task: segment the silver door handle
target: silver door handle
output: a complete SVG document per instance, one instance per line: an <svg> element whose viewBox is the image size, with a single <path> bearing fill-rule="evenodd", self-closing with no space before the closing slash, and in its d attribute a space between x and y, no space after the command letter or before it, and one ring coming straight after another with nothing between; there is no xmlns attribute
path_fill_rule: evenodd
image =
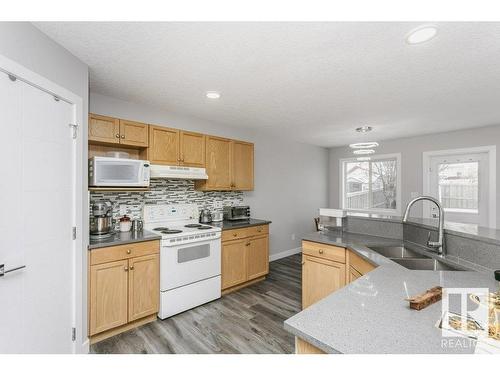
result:
<svg viewBox="0 0 500 375"><path fill-rule="evenodd" d="M0 264L0 277L3 277L5 274L22 269L26 267L25 265L17 267L11 269L5 270L5 268L4 264Z"/></svg>

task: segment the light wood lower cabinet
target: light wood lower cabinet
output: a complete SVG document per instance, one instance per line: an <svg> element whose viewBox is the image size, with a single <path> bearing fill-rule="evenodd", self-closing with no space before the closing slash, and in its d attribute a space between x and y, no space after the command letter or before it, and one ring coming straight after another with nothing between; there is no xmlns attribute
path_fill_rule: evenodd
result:
<svg viewBox="0 0 500 375"><path fill-rule="evenodd" d="M221 271L222 277L222 290L226 289L244 282L247 280L247 261L246 240L242 239L242 240L227 241L222 244L222 267Z"/></svg>
<svg viewBox="0 0 500 375"><path fill-rule="evenodd" d="M297 337L295 337L295 344L296 354L326 354L325 352L311 344Z"/></svg>
<svg viewBox="0 0 500 375"><path fill-rule="evenodd" d="M128 276L127 272L128 264L128 260L118 261L91 266L90 281L90 335L105 331L112 328L120 326L128 322L127 306L128 296Z"/></svg>
<svg viewBox="0 0 500 375"><path fill-rule="evenodd" d="M128 292L128 320L132 321L158 312L159 308L159 254L145 256L136 258L129 259Z"/></svg>
<svg viewBox="0 0 500 375"><path fill-rule="evenodd" d="M247 277L249 280L264 276L269 273L269 238L267 234L265 235L251 237L245 245L247 248L246 254L247 260L246 262L247 266Z"/></svg>
<svg viewBox="0 0 500 375"><path fill-rule="evenodd" d="M138 322L146 323L155 319L159 306L159 240L141 243L103 248L91 250L89 257L89 334L92 344L103 339L136 326Z"/></svg>
<svg viewBox="0 0 500 375"><path fill-rule="evenodd" d="M350 283L354 281L363 275L356 270L356 269L351 266L350 265L348 274L348 278L347 282Z"/></svg>
<svg viewBox="0 0 500 375"><path fill-rule="evenodd" d="M304 309L324 298L330 294L374 269L376 267L355 253L340 247L307 241L302 241L302 307ZM300 338L296 337L295 345L297 354L315 354L324 352Z"/></svg>
<svg viewBox="0 0 500 375"><path fill-rule="evenodd" d="M222 292L227 293L246 286L253 282L263 279L269 272L269 242L268 225L261 225L263 226L237 229L224 231L222 235L222 255L221 259L222 287Z"/></svg>
<svg viewBox="0 0 500 375"><path fill-rule="evenodd" d="M311 305L322 299L336 290L342 288L345 284L345 264L307 255L303 255L302 272L302 307L306 308Z"/></svg>

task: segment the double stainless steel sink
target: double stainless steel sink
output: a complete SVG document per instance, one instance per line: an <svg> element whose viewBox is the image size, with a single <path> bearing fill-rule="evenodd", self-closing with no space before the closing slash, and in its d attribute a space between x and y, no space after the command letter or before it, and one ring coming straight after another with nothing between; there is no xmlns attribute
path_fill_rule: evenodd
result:
<svg viewBox="0 0 500 375"><path fill-rule="evenodd" d="M451 271L462 270L459 268L455 267L436 259L434 259L418 252L411 250L403 246L389 246L385 247L370 247L370 249L386 257L408 269L415 270L438 270Z"/></svg>

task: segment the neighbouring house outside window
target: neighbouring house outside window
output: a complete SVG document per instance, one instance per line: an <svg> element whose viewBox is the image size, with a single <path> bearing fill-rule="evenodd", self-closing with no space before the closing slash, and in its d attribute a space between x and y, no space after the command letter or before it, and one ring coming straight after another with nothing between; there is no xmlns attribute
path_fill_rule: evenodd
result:
<svg viewBox="0 0 500 375"><path fill-rule="evenodd" d="M341 160L341 200L343 209L367 212L397 214L400 212L401 191L400 174L400 154L393 154L391 155L380 155L372 157L370 161L359 161L355 158Z"/></svg>

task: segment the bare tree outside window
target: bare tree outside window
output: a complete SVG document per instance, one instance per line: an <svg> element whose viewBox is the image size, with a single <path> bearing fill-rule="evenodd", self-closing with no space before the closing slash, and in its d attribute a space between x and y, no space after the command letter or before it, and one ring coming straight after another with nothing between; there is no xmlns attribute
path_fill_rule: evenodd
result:
<svg viewBox="0 0 500 375"><path fill-rule="evenodd" d="M359 162L351 161L344 162L344 208L369 210L372 209L390 209L394 210L397 209L397 158L391 158L389 159L383 159Z"/></svg>

